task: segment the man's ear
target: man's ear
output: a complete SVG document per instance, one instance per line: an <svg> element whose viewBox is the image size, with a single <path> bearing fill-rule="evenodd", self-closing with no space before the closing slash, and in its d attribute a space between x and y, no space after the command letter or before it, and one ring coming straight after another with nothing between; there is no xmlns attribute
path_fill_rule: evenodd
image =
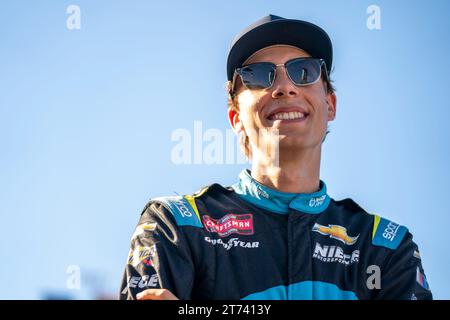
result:
<svg viewBox="0 0 450 320"><path fill-rule="evenodd" d="M228 116L230 124L234 131L238 133L243 129L238 110L232 107L229 107L228 110Z"/></svg>
<svg viewBox="0 0 450 320"><path fill-rule="evenodd" d="M326 97L327 109L328 121L331 121L335 119L336 115L336 106L337 100L336 95L333 91L333 93L328 93Z"/></svg>

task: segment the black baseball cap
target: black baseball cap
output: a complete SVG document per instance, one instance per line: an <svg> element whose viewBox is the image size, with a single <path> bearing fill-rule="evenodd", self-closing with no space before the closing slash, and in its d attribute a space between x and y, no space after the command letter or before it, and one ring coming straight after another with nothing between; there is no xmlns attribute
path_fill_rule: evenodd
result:
<svg viewBox="0 0 450 320"><path fill-rule="evenodd" d="M241 66L252 54L261 49L273 45L280 44L291 45L302 49L315 58L321 58L325 60L328 73L330 73L332 64L332 43L328 35L323 29L312 23L300 20L288 19L279 16L271 15L267 15L246 28L234 38L231 44L227 61L227 76L228 80L232 80L235 69Z"/></svg>

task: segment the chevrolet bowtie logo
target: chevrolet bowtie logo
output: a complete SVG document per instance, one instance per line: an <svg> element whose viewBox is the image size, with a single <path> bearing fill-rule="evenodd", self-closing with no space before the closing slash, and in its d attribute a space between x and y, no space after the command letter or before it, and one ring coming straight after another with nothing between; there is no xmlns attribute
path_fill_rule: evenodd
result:
<svg viewBox="0 0 450 320"><path fill-rule="evenodd" d="M317 232L323 235L327 235L334 239L341 241L346 244L349 245L353 245L357 240L359 236L359 234L354 237L348 236L346 228L343 227L338 225L332 225L324 226L317 223L315 223L312 230L313 231Z"/></svg>

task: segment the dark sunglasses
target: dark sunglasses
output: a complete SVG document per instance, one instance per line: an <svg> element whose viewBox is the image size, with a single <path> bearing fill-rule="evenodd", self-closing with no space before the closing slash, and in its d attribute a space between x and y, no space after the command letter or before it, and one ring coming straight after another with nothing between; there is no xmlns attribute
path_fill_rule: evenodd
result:
<svg viewBox="0 0 450 320"><path fill-rule="evenodd" d="M236 69L233 78L231 89L231 95L234 96L234 89L236 76L239 75L245 87L252 90L257 90L268 89L273 85L276 75L276 70L278 66L284 66L287 72L289 78L296 86L304 86L316 83L321 78L322 67L327 80L328 82L328 75L325 62L323 59L311 58L296 58L290 60L283 64L276 64L268 62L262 62L250 64Z"/></svg>

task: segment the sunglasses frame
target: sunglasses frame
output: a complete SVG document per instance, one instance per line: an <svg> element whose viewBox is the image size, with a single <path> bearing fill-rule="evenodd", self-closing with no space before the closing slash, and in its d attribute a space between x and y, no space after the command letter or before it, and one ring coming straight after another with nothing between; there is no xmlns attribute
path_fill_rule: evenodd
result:
<svg viewBox="0 0 450 320"><path fill-rule="evenodd" d="M269 62L258 62L243 66L235 69L233 76L230 93L231 98L234 98L234 88L237 75L240 76L242 84L244 85L244 87L250 90L266 90L271 88L275 82L277 74L277 69L282 66L285 68L287 76L293 84L298 87L311 85L319 81L322 75L322 68L323 70L327 81L329 81L328 70L327 72L325 60L320 58L303 57L301 58L296 58L289 60L282 64L276 64ZM274 71L274 75L273 80L269 87L264 88L260 89L249 89L242 78L242 69L249 66L257 64L268 64L273 66ZM311 60L318 61L320 65L320 69L319 74L316 80L310 83L304 84L296 84L291 77L288 71L286 66L291 63L299 60Z"/></svg>

